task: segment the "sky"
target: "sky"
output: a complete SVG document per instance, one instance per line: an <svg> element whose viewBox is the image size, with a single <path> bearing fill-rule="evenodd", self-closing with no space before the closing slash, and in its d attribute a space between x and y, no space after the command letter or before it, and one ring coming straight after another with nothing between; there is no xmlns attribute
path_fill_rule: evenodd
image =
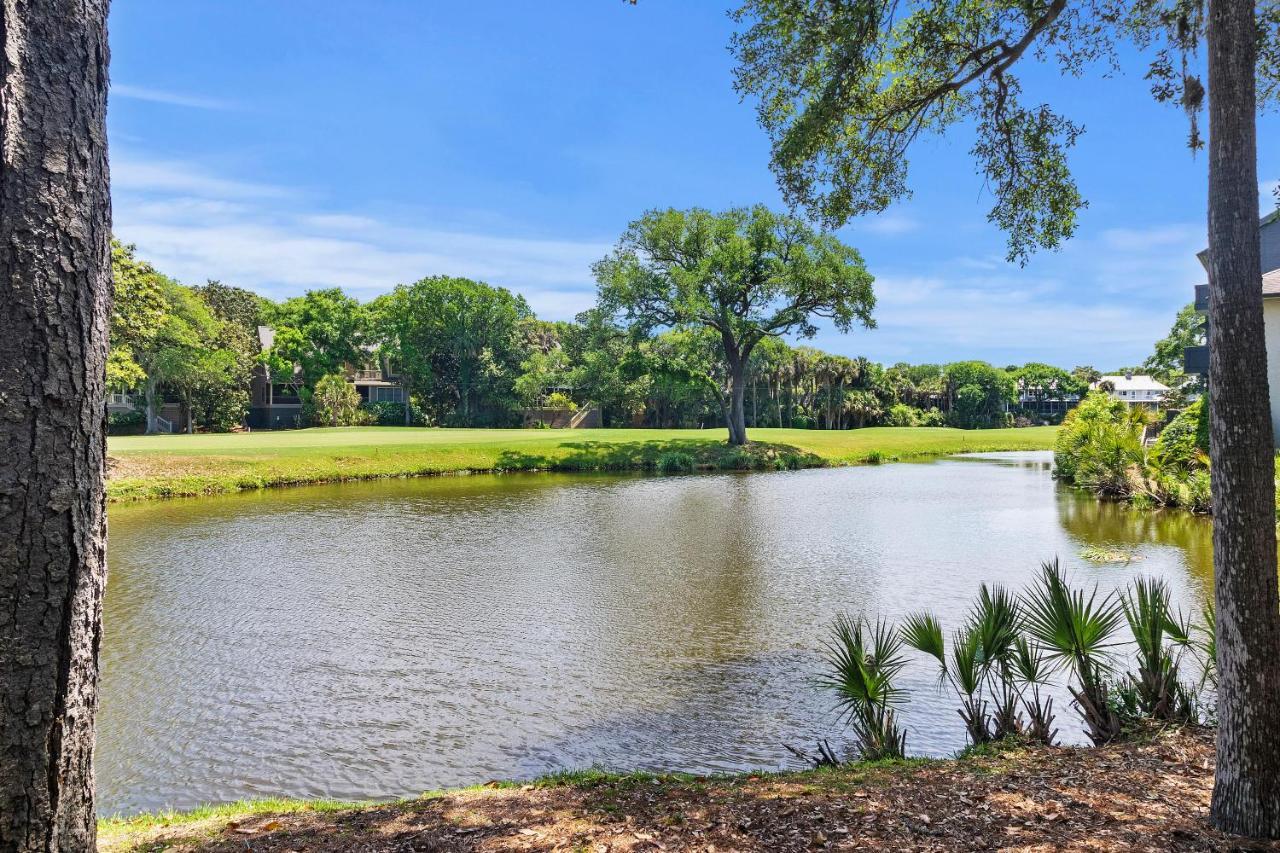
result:
<svg viewBox="0 0 1280 853"><path fill-rule="evenodd" d="M414 0L303 0L192 2L117 0L111 11L112 75L109 115L115 233L164 272L190 285L214 278L279 299L337 285L363 300L431 274L467 276L522 293L540 317L566 320L595 302L590 264L608 252L628 223L654 207L784 206L768 165L769 141L733 88L728 41L734 29L724 0L566 0L451 3ZM879 215L852 221L838 235L861 252L876 281L876 329L821 330L813 346L888 363L984 359L1000 365L1033 361L1112 368L1140 363L1205 276L1194 254L1205 245L1207 158L1186 149L1187 118L1149 95L1142 56L1125 52L1119 74L1096 69L1077 80L1037 67L1026 76L1025 100L1047 102L1086 128L1070 162L1088 204L1075 237L1061 251L1040 253L1024 268L1005 262L1005 236L985 220L992 200L968 153L974 138L966 128L916 143L910 155L912 196ZM1269 147L1280 122L1265 115L1259 125L1260 206L1270 210L1280 159Z"/></svg>

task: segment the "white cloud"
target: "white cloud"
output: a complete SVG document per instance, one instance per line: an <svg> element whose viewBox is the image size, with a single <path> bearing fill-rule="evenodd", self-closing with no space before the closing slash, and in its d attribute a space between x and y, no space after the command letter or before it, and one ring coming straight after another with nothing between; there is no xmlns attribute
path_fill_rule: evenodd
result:
<svg viewBox="0 0 1280 853"><path fill-rule="evenodd" d="M281 198L295 193L280 186L226 179L212 175L203 170L184 163L158 160L142 160L125 156L111 158L111 173L113 190L140 193L149 193L159 197L171 197L178 194L185 194L207 200L219 200L257 198Z"/></svg>
<svg viewBox="0 0 1280 853"><path fill-rule="evenodd" d="M835 352L866 355L884 361L940 361L975 357L1001 364L1043 360L1067 366L1090 362L1104 369L1137 362L1149 355L1153 342L1167 333L1177 309L1192 299L1194 285L1202 280L1203 271L1193 254L1203 246L1203 227L1174 223L1139 229L1114 229L1074 239L1063 251L1038 256L1024 269L995 258L965 257L915 265L912 269L885 267L871 270L876 274L876 329L843 335L828 330L821 333L816 344Z"/></svg>
<svg viewBox="0 0 1280 853"><path fill-rule="evenodd" d="M916 231L920 226L918 220L900 211L890 210L875 216L859 220L853 230L859 230L880 236L896 236Z"/></svg>
<svg viewBox="0 0 1280 853"><path fill-rule="evenodd" d="M115 233L123 240L138 244L139 253L176 279L196 283L212 277L278 298L321 287L342 287L365 299L424 276L439 274L471 277L522 293L539 314L552 318L567 318L593 304L595 291L589 265L609 251L605 242L532 238L408 224L402 215L390 220L355 212L319 212L303 208L308 194L292 188L226 179L185 163L143 161L128 156L113 163Z"/></svg>
<svg viewBox="0 0 1280 853"><path fill-rule="evenodd" d="M109 96L191 108L211 110L227 110L236 108L233 103L213 98L125 84L112 83Z"/></svg>

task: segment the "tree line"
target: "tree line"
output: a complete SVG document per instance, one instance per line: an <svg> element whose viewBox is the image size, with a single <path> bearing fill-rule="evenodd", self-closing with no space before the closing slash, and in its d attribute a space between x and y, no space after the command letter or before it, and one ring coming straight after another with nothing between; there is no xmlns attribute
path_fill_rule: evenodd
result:
<svg viewBox="0 0 1280 853"><path fill-rule="evenodd" d="M694 427L723 425L722 378L728 372L719 335L707 328L646 329L619 319L602 305L581 313L572 322L537 319L522 296L481 282L446 276L427 277L364 303L338 289L319 289L279 302L214 280L195 287L183 286L138 257L133 247L116 242L111 249L116 293L107 374L113 389L140 391L138 412L112 416L118 429L150 427L165 398L181 403L199 430L232 430L244 421L249 404L249 378L260 365L305 401L314 423L329 425L342 405L315 397L327 377L344 376L349 367L386 362L405 388L411 403L371 403L343 408L338 423L410 423L473 427L520 425L524 409L545 405L599 408L605 426ZM1018 415L1019 389L1041 397L1080 394L1095 371L1086 366L1070 371L1042 363L997 367L981 361L882 365L862 357L849 358L766 335L752 349L742 367L744 421L747 426L843 429L874 425L987 427L1005 425ZM260 325L274 329L272 345L264 351L258 335Z"/></svg>

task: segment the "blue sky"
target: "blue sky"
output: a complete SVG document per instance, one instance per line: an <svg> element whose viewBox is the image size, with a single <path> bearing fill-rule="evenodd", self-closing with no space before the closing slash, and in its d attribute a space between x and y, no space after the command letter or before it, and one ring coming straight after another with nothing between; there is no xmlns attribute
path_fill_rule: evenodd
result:
<svg viewBox="0 0 1280 853"><path fill-rule="evenodd" d="M402 0L175 3L170 0L120 0L113 4L110 125L116 233L164 271L190 284L214 277L280 299L314 287L341 286L363 299L429 274L466 275L523 293L540 316L565 320L594 302L589 263L605 254L629 221L651 207L781 205L753 109L734 95L727 43L733 28L721 0L645 0L636 7L612 0L452 3ZM1141 361L1203 276L1193 253L1204 246L1206 158L1186 151L1186 117L1150 100L1139 57L1129 57L1120 76L1068 79L1040 70L1027 79L1026 99L1049 101L1087 129L1071 160L1089 205L1076 238L1063 251L1039 255L1024 269L1004 263L1004 236L985 221L991 200L967 153L973 139L965 130L917 144L912 156L912 197L879 217L853 222L840 236L861 250L876 280L878 329L842 335L825 330L814 343L831 351L889 362L983 358L999 364L1037 360L1109 368ZM1260 125L1262 191L1280 174L1280 160L1267 149L1278 123L1268 116Z"/></svg>

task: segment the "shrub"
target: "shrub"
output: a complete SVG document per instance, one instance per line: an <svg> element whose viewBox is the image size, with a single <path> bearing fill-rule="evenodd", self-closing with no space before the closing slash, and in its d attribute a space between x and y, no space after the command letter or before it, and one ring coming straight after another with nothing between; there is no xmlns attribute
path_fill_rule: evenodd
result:
<svg viewBox="0 0 1280 853"><path fill-rule="evenodd" d="M657 458L656 465L657 470L664 473L685 473L692 472L695 467L695 460L691 455L678 451L666 452Z"/></svg>
<svg viewBox="0 0 1280 853"><path fill-rule="evenodd" d="M1107 743L1121 733L1121 723L1110 701L1107 676L1111 673L1111 639L1123 618L1122 609L1110 595L1098 600L1097 587L1088 595L1069 586L1056 560L1043 564L1038 583L1023 596L1027 632L1044 650L1048 658L1069 670L1077 683L1068 687L1086 724L1090 738L1097 744Z"/></svg>
<svg viewBox="0 0 1280 853"><path fill-rule="evenodd" d="M894 427L914 427L919 425L920 415L920 410L904 403L898 403L890 407L885 416L885 424Z"/></svg>
<svg viewBox="0 0 1280 853"><path fill-rule="evenodd" d="M564 409L575 412L579 409L578 404L571 399L568 395L562 392L554 392L545 398L545 407L552 409Z"/></svg>
<svg viewBox="0 0 1280 853"><path fill-rule="evenodd" d="M1192 404L1180 413L1166 426L1157 439L1153 449L1169 464L1174 464L1189 468L1195 465L1200 454L1207 452L1207 448L1200 448L1198 441L1204 403L1203 399Z"/></svg>
<svg viewBox="0 0 1280 853"><path fill-rule="evenodd" d="M320 378L315 384L310 399L313 420L319 425L336 427L357 425L361 419L359 391L341 374L332 374Z"/></svg>
<svg viewBox="0 0 1280 853"><path fill-rule="evenodd" d="M945 415L936 407L932 407L919 413L917 426L928 427L940 427L945 425L946 421Z"/></svg>
<svg viewBox="0 0 1280 853"><path fill-rule="evenodd" d="M883 621L872 624L862 616L854 619L841 615L836 621L825 651L826 672L819 680L819 684L834 691L844 718L854 731L860 756L864 760L899 759L905 756L905 732L897 724L896 716L903 694L893 683L906 662L902 654L902 640L894 629Z"/></svg>
<svg viewBox="0 0 1280 853"><path fill-rule="evenodd" d="M109 412L107 418L108 435L124 435L141 433L145 428L145 413L137 409L125 412Z"/></svg>
<svg viewBox="0 0 1280 853"><path fill-rule="evenodd" d="M405 425L405 403L389 401L380 401L369 403L361 403L360 410L369 416L369 422L381 426L400 426ZM425 423L425 418L423 413L417 405L410 403L410 425L419 425Z"/></svg>
<svg viewBox="0 0 1280 853"><path fill-rule="evenodd" d="M1167 722L1194 723L1197 717L1193 692L1182 683L1179 676L1181 653L1192 645L1192 631L1188 622L1171 611L1169 588L1161 579L1139 578L1119 599L1137 649L1138 672L1129 674L1128 681L1126 716L1134 716Z"/></svg>
<svg viewBox="0 0 1280 853"><path fill-rule="evenodd" d="M864 463L872 465L879 465L886 461L886 456L881 450L871 450L864 458Z"/></svg>
<svg viewBox="0 0 1280 853"><path fill-rule="evenodd" d="M1061 478L1101 495L1113 497L1129 497L1134 491L1135 479L1141 477L1144 458L1142 441L1143 423L1140 412L1130 411L1124 403L1100 391L1086 395L1085 400L1065 418L1055 444L1055 473Z"/></svg>

